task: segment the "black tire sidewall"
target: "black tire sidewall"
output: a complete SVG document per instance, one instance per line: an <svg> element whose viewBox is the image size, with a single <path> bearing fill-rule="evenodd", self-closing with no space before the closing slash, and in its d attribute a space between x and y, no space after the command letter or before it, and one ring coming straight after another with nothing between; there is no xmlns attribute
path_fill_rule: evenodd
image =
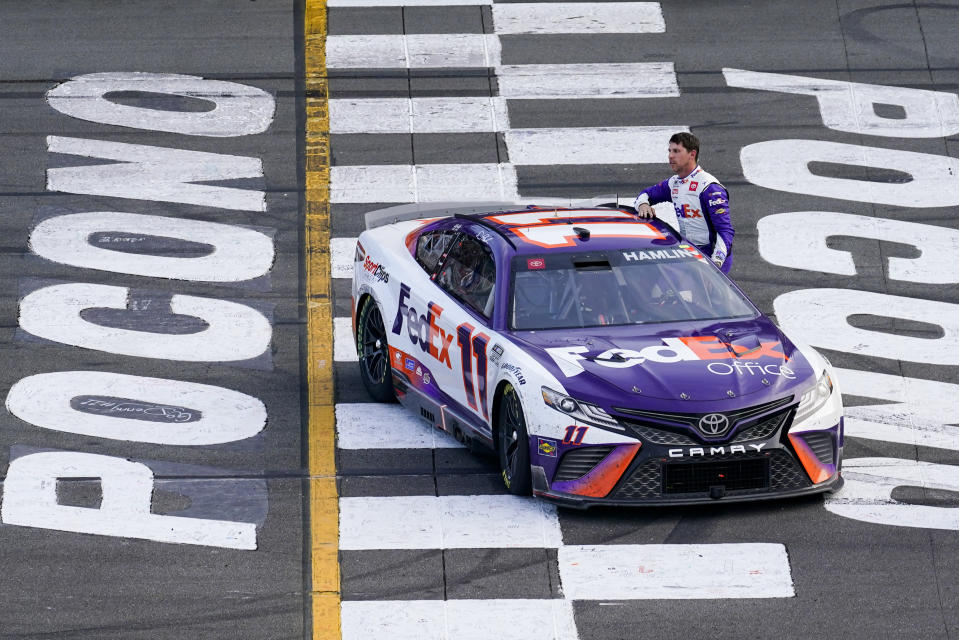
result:
<svg viewBox="0 0 959 640"><path fill-rule="evenodd" d="M517 392L510 384L503 389L503 396L499 405L497 418L498 422L498 440L497 444L499 465L502 479L508 491L513 495L531 495L531 475L529 445L529 437L521 402ZM522 418L521 423L517 425L518 439L517 462L515 473L511 478L509 472L509 463L506 450L509 437L507 433L508 428L505 423L505 417L510 394L514 396L519 409L519 414Z"/></svg>
<svg viewBox="0 0 959 640"><path fill-rule="evenodd" d="M390 402L395 400L395 394L392 381L391 366L388 345L385 350L385 372L384 379L380 381L373 380L368 371L366 365L363 361L363 350L364 338L369 315L373 309L380 311L372 297L368 297L362 305L357 322L356 347L361 378L369 394L376 400L380 402ZM383 314L380 312L381 320Z"/></svg>

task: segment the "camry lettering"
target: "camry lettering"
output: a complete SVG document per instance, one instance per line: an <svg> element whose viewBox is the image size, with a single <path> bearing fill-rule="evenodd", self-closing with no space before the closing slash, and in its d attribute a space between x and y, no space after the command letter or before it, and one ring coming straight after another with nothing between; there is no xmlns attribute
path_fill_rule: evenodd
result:
<svg viewBox="0 0 959 640"><path fill-rule="evenodd" d="M662 338L663 345L650 345L638 351L634 350L613 348L594 356L589 355L589 350L586 346L557 347L545 348L546 352L567 377L572 377L584 371L581 361L591 361L598 365L611 368L627 368L650 362L668 364L684 361L722 360L734 360L728 373L720 367L717 371L709 369L711 373L726 375L735 372L741 375L757 373L752 369L743 369L743 360L757 360L763 357L770 357L780 361L789 361L779 341L762 342L755 347L724 343L714 336L689 336L677 338ZM773 375L794 376L794 371L780 368L776 374L774 368L764 372Z"/></svg>
<svg viewBox="0 0 959 640"><path fill-rule="evenodd" d="M428 302L428 309L426 315L419 315L416 309L408 305L407 301L410 297L410 287L401 282L399 299L397 311L391 332L399 336L406 320L408 336L413 345L418 345L420 349L447 366L452 369L449 353L449 348L454 338L454 334L449 334L436 324L436 320L441 316L443 308L432 302Z"/></svg>
<svg viewBox="0 0 959 640"><path fill-rule="evenodd" d="M747 447L756 452L761 452L767 443L761 443L759 444L737 445L710 447L694 447L686 449L682 448L668 449L668 456L671 458L696 457L701 457L714 455L735 454L744 454L748 452Z"/></svg>

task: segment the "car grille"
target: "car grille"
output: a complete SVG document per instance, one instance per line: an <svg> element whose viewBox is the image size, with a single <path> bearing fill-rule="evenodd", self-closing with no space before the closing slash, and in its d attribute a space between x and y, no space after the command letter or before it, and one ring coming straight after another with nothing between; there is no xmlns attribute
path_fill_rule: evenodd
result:
<svg viewBox="0 0 959 640"><path fill-rule="evenodd" d="M566 481L578 479L585 475L604 459L615 448L612 446L593 446L570 450L562 456L553 481Z"/></svg>
<svg viewBox="0 0 959 640"><path fill-rule="evenodd" d="M798 464L788 452L776 449L766 455L749 457L724 455L708 456L689 462L664 462L658 459L648 460L632 469L629 474L610 495L610 499L629 500L647 500L668 499L680 495L708 497L709 486L724 485L727 492L758 493L785 491L811 486L810 482ZM719 479L718 474L723 474L724 478Z"/></svg>
<svg viewBox="0 0 959 640"><path fill-rule="evenodd" d="M828 432L820 431L800 434L800 437L805 441L821 463L826 464L834 464L834 456L835 452L832 435Z"/></svg>
<svg viewBox="0 0 959 640"><path fill-rule="evenodd" d="M701 444L703 440L686 433L679 433L661 425L652 426L651 422L620 417L619 423L641 441L663 445L694 446ZM754 424L749 424L746 419L740 418L738 425L731 430L734 435L728 443L732 444L769 439L782 427L789 414L789 409L763 418Z"/></svg>
<svg viewBox="0 0 959 640"><path fill-rule="evenodd" d="M732 443L738 443L768 439L779 430L789 415L789 411L785 411L773 415L763 419L754 425L745 428L738 431L730 442Z"/></svg>

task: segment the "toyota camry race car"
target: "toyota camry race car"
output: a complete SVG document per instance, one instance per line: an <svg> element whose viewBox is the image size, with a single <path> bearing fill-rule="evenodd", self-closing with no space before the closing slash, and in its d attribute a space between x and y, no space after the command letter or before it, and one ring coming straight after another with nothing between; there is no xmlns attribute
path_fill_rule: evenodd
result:
<svg viewBox="0 0 959 640"><path fill-rule="evenodd" d="M841 396L830 364L813 349L790 340L705 256L661 220L642 220L616 205L561 209L491 203L408 205L371 212L357 243L352 287L353 321L361 376L370 394L378 401L398 400L423 420L465 442L482 444L496 452L504 483L511 493L537 495L571 507L604 504L675 504L772 498L836 490L839 486L843 436Z"/></svg>

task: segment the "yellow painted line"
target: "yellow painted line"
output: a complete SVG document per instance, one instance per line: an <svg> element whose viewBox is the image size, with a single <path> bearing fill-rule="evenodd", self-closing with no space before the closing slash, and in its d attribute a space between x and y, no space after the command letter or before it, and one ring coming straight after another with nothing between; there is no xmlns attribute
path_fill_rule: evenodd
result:
<svg viewBox="0 0 959 640"><path fill-rule="evenodd" d="M306 106L305 159L305 187L307 334L307 374L309 411L308 428L310 519L312 636L313 640L341 640L340 601L340 574L338 558L338 498L334 452L335 442L332 366L333 360L333 338L329 244L330 232L329 178L330 170L328 98L325 52L327 21L325 0L305 0L304 39Z"/></svg>

